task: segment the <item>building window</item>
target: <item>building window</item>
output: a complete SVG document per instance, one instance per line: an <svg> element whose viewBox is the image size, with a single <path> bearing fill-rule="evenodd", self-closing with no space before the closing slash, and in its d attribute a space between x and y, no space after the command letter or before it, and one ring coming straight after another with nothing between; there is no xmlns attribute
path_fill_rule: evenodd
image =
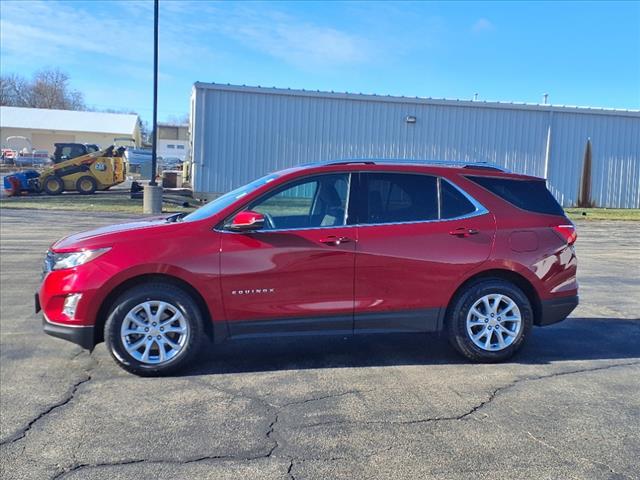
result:
<svg viewBox="0 0 640 480"><path fill-rule="evenodd" d="M169 149L175 149L175 145L171 144L168 144L167 147Z"/></svg>
<svg viewBox="0 0 640 480"><path fill-rule="evenodd" d="M185 148L185 146L180 144L178 144L177 147L177 149L182 150L186 149Z"/></svg>

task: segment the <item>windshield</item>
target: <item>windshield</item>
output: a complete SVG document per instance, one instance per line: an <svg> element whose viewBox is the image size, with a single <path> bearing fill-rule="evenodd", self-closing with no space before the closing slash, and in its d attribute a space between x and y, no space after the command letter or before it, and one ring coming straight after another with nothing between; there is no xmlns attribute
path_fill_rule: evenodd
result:
<svg viewBox="0 0 640 480"><path fill-rule="evenodd" d="M246 185L229 192L209 202L200 208L193 212L183 218L183 221L193 221L205 219L218 213L236 201L275 179L280 175L277 174L271 174L258 179Z"/></svg>

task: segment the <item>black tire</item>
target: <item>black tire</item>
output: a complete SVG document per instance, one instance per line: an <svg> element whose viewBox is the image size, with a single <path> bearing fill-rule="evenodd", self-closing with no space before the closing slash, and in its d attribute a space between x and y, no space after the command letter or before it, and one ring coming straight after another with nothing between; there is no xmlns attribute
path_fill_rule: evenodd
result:
<svg viewBox="0 0 640 480"><path fill-rule="evenodd" d="M472 283L457 294L452 301L448 310L446 322L449 341L457 351L471 361L490 363L503 361L511 357L523 344L530 333L533 323L533 310L529 300L520 288L506 280L489 278ZM519 310L521 321L518 333L509 345L499 350L491 351L480 347L474 343L467 329L467 318L473 305L485 296L496 294L504 295L513 301ZM482 337L493 346L491 339L495 338L497 343L497 331ZM491 323L487 327L479 326L471 332L476 333L485 328L491 329ZM508 325L515 329L513 324ZM500 337L504 337L501 332Z"/></svg>
<svg viewBox="0 0 640 480"><path fill-rule="evenodd" d="M137 286L125 292L115 301L105 324L104 337L107 348L118 365L126 371L141 376L162 376L170 374L186 366L197 356L203 339L205 335L202 315L196 303L190 295L176 286L164 283L154 282ZM131 355L126 349L121 336L121 329L126 316L133 308L148 301L159 301L168 303L172 308L181 313L188 326L188 331L184 345L174 357L164 363L156 364L143 362ZM141 337L134 337L135 341ZM156 342L156 349L160 347Z"/></svg>
<svg viewBox="0 0 640 480"><path fill-rule="evenodd" d="M90 195L95 193L98 187L96 179L93 176L85 175L81 177L76 181L76 189L80 194L85 195Z"/></svg>
<svg viewBox="0 0 640 480"><path fill-rule="evenodd" d="M64 183L62 179L56 176L52 175L45 179L43 187L44 191L49 195L57 195L61 194L64 190Z"/></svg>

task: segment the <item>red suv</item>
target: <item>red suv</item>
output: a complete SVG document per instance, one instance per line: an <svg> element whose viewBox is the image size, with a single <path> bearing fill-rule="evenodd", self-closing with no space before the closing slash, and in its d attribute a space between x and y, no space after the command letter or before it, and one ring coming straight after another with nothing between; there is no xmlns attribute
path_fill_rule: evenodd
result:
<svg viewBox="0 0 640 480"><path fill-rule="evenodd" d="M205 339L217 343L228 339L288 335L445 332L455 348L470 360L492 362L507 359L522 346L533 325L548 325L562 320L578 305L574 226L539 178L508 173L487 165L404 164L367 161L348 161L302 166L271 174L217 198L190 214L140 220L69 236L54 244L45 259L45 275L36 299L36 311L43 307L45 332L91 349L103 339L116 362L126 370L143 376L169 373L191 361Z"/></svg>

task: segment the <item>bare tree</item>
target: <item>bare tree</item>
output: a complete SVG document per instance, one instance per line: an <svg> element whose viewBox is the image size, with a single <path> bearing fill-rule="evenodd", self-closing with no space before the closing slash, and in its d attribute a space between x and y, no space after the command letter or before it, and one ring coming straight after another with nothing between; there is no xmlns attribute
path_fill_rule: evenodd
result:
<svg viewBox="0 0 640 480"><path fill-rule="evenodd" d="M151 128L148 122L139 118L139 127L140 129L142 142L146 144L151 144L153 140L152 133L153 133Z"/></svg>
<svg viewBox="0 0 640 480"><path fill-rule="evenodd" d="M166 117L166 123L168 123L176 125L181 125L188 124L190 120L190 115L187 113L185 113L181 115L170 115Z"/></svg>
<svg viewBox="0 0 640 480"><path fill-rule="evenodd" d="M26 79L16 74L0 75L0 105L7 106L19 106L24 107L28 106L30 93L30 85Z"/></svg>
<svg viewBox="0 0 640 480"><path fill-rule="evenodd" d="M81 92L71 89L69 85L69 76L58 69L44 69L35 73L30 81L18 75L1 75L0 80L0 105L49 109L85 110L84 98Z"/></svg>

